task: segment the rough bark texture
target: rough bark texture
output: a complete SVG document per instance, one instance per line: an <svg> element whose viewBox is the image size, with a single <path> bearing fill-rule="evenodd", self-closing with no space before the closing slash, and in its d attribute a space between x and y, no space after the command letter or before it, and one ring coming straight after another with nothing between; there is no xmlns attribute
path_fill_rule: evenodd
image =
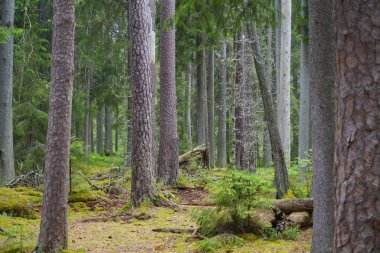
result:
<svg viewBox="0 0 380 253"><path fill-rule="evenodd" d="M309 52L308 33L308 28L303 26L301 29L301 32L304 37L301 41L300 58L300 105L299 116L298 155L298 159L307 159L310 147L311 142L310 137L310 104L309 93L310 87L309 81L310 77L309 70ZM308 0L301 0L302 15L304 18L308 18L307 8L308 4ZM299 169L307 169L307 167L301 167L299 164Z"/></svg>
<svg viewBox="0 0 380 253"><path fill-rule="evenodd" d="M93 114L91 111L89 116L90 132L90 152L94 152L95 148L94 141L94 135L93 118Z"/></svg>
<svg viewBox="0 0 380 253"><path fill-rule="evenodd" d="M280 35L280 53L278 78L279 83L277 88L277 110L278 126L280 133L281 142L283 147L284 154L288 165L290 161L290 94L290 70L291 48L291 1L287 0L281 0L280 6L282 19L281 20L280 25L281 30Z"/></svg>
<svg viewBox="0 0 380 253"><path fill-rule="evenodd" d="M209 66L208 71L207 94L208 114L207 113L208 121L208 143L209 155L211 167L213 167L215 163L215 147L214 116L214 62L214 50L210 50L208 53L208 62Z"/></svg>
<svg viewBox="0 0 380 253"><path fill-rule="evenodd" d="M191 97L192 89L192 66L190 62L187 66L186 73L186 78L187 84L186 93L187 105L185 119L186 123L186 134L188 141L189 146L191 147L192 145L192 129L191 110L191 104L192 95Z"/></svg>
<svg viewBox="0 0 380 253"><path fill-rule="evenodd" d="M221 56L220 75L219 99L218 122L218 132L217 155L217 166L223 168L227 166L227 152L226 147L227 143L226 120L227 106L226 102L227 98L227 89L226 85L227 81L227 45L226 41L223 41L222 44Z"/></svg>
<svg viewBox="0 0 380 253"><path fill-rule="evenodd" d="M263 57L259 39L256 28L253 24L250 31L253 35L252 50L254 54L254 59L256 71L259 83L260 90L264 107L265 120L266 120L270 137L271 145L272 149L273 159L275 170L275 182L277 190L277 198L281 198L282 196L286 194L289 188L288 175L285 158L283 152L278 128L277 127L277 121L273 107L272 95L268 88L269 84L268 75L265 70L265 62Z"/></svg>
<svg viewBox="0 0 380 253"><path fill-rule="evenodd" d="M105 153L108 155L112 155L113 153L113 107L110 105L106 105L105 110L105 145L104 143Z"/></svg>
<svg viewBox="0 0 380 253"><path fill-rule="evenodd" d="M206 56L204 48L200 50L198 49L196 57L197 61L197 95L197 144L200 145L206 143L206 87L205 82ZM197 47L201 47L203 47L202 43L202 39L198 39Z"/></svg>
<svg viewBox="0 0 380 253"><path fill-rule="evenodd" d="M313 199L288 199L284 200L277 200L273 202L274 207L279 209L284 214L288 215L294 212L307 212L311 214L313 213Z"/></svg>
<svg viewBox="0 0 380 253"><path fill-rule="evenodd" d="M15 177L13 143L12 113L12 104L13 94L12 90L13 84L13 35L6 39L6 43L0 43L0 120L0 183L8 182ZM14 14L15 8L13 0L1 0L1 26L5 28L13 28L14 20Z"/></svg>
<svg viewBox="0 0 380 253"><path fill-rule="evenodd" d="M337 112L335 162L335 228L334 252L380 252L380 154L379 150L380 134L380 48L380 2L376 0L352 0L346 1L338 0L337 5L337 45L338 65L336 90L337 100Z"/></svg>
<svg viewBox="0 0 380 253"><path fill-rule="evenodd" d="M47 148L46 158L44 172L44 187L42 213L42 217L38 242L38 250L42 252L57 252L67 248L68 232L67 214L68 192L68 181L70 146L71 114L72 102L72 93L74 74L74 53L75 5L73 0L55 0L53 3L53 28L52 51L52 81L49 102L49 117L47 138L46 142Z"/></svg>
<svg viewBox="0 0 380 253"><path fill-rule="evenodd" d="M133 206L137 206L142 203L145 199L151 199L155 194L153 172L153 157L152 146L154 141L152 125L153 95L150 71L148 35L149 29L149 23L147 14L148 0L137 0L129 2L129 21L131 36L131 54L132 62L131 66L132 82L132 103L133 107L132 120L132 157L131 161L132 173L132 202Z"/></svg>
<svg viewBox="0 0 380 253"><path fill-rule="evenodd" d="M334 147L333 143L335 130L334 109L334 87L336 63L335 59L336 55L335 46L335 33L334 29L335 23L335 5L333 0L325 0L321 1L309 0L309 13L310 17L309 22L310 50L310 88L311 110L312 134L313 166L313 187L312 192L314 200L313 231L312 252L318 253L331 252L333 239L333 171Z"/></svg>
<svg viewBox="0 0 380 253"><path fill-rule="evenodd" d="M104 105L99 105L98 108L96 124L97 125L96 136L96 148L97 152L99 155L103 155L104 153L104 129L105 113L105 109Z"/></svg>
<svg viewBox="0 0 380 253"><path fill-rule="evenodd" d="M175 0L161 0L161 23L160 56L160 138L160 142L158 162L158 180L160 180L167 185L175 185L178 177L178 156L179 150L178 143L177 120L176 102L175 51L175 31L173 25L167 23L175 14Z"/></svg>
<svg viewBox="0 0 380 253"><path fill-rule="evenodd" d="M87 65L86 78L86 95L85 102L84 123L84 134L83 149L85 154L87 154L90 152L91 138L90 114L90 102L91 88L93 80L93 70L91 65L90 63L88 67Z"/></svg>

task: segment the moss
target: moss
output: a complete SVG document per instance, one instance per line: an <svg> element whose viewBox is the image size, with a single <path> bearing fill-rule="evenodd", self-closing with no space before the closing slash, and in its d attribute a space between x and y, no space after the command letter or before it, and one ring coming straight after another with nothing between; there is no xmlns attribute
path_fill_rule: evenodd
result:
<svg viewBox="0 0 380 253"><path fill-rule="evenodd" d="M194 184L188 180L185 176L180 176L177 181L177 187L182 188L190 188L194 187Z"/></svg>
<svg viewBox="0 0 380 253"><path fill-rule="evenodd" d="M6 214L12 216L23 217L31 219L37 218L37 215L33 208L33 207L37 205L41 205L41 196L32 196L38 194L34 191L28 190L27 192L26 189L22 189L0 188L0 213ZM31 192L34 195L30 195Z"/></svg>
<svg viewBox="0 0 380 253"><path fill-rule="evenodd" d="M84 202L95 201L99 200L104 197L105 197L105 193L101 191L80 191L82 192L77 192L69 195L68 199L69 203L80 202Z"/></svg>
<svg viewBox="0 0 380 253"><path fill-rule="evenodd" d="M239 246L243 244L245 240L242 238L232 234L223 234L201 241L199 247L201 251L208 252L212 252L217 250L223 247L230 247Z"/></svg>
<svg viewBox="0 0 380 253"><path fill-rule="evenodd" d="M88 209L87 205L83 202L73 202L75 203L71 203L70 206L73 211L78 212L83 211L87 211Z"/></svg>

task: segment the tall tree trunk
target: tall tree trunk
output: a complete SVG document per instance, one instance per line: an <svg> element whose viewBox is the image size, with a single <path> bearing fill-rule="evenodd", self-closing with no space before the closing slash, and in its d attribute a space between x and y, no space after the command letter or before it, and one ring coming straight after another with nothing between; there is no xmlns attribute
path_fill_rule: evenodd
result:
<svg viewBox="0 0 380 253"><path fill-rule="evenodd" d="M380 38L379 34L380 24L380 2L376 0L345 1L339 0L337 4L337 54L338 70L336 90L337 100L337 114L334 176L335 180L335 239L333 243L334 252L380 252L380 161L379 157L380 123Z"/></svg>
<svg viewBox="0 0 380 253"><path fill-rule="evenodd" d="M299 143L298 157L300 160L307 159L311 143L310 138L310 118L309 81L310 77L309 70L309 54L308 33L308 29L304 25L301 29L301 32L304 37L301 41L301 45L300 68L300 99L299 122L299 138L298 145ZM301 0L302 15L304 18L308 18L308 13L307 8L308 4L308 0ZM299 163L299 169L307 169L307 166L301 166Z"/></svg>
<svg viewBox="0 0 380 253"><path fill-rule="evenodd" d="M57 252L67 248L68 236L67 208L68 196L68 181L70 146L70 141L72 98L72 94L74 74L74 53L75 5L73 0L53 0L53 7L54 12L53 19L52 60L52 81L49 102L49 117L47 139L47 149L44 173L44 187L42 213L40 232L38 242L38 251L45 252Z"/></svg>
<svg viewBox="0 0 380 253"><path fill-rule="evenodd" d="M85 102L84 123L84 136L83 149L85 154L88 154L90 151L91 139L90 112L90 98L91 94L92 78L92 65L91 67L89 63L89 66L87 66L86 77L86 97Z"/></svg>
<svg viewBox="0 0 380 253"><path fill-rule="evenodd" d="M187 84L186 93L187 105L185 118L186 124L186 133L188 141L189 146L192 147L192 124L191 115L191 111L192 87L192 66L190 62L187 66L186 73L186 78Z"/></svg>
<svg viewBox="0 0 380 253"><path fill-rule="evenodd" d="M161 0L161 27L160 52L161 54L160 61L160 142L158 165L158 179L167 185L175 185L178 177L178 142L177 121L176 98L175 44L175 33L174 26L171 25L167 30L164 28L167 21L174 17L175 13L175 0Z"/></svg>
<svg viewBox="0 0 380 253"><path fill-rule="evenodd" d="M93 118L93 114L90 110L89 119L90 126L89 124L90 130L90 147L89 151L93 153L95 151L94 142L94 135Z"/></svg>
<svg viewBox="0 0 380 253"><path fill-rule="evenodd" d="M0 176L0 182L7 182L14 178L15 174L14 164L13 141L12 114L12 105L13 93L12 89L13 83L13 36L9 36L4 44L0 43L0 102ZM15 8L13 0L1 0L1 25L3 28L12 29L14 22L14 16Z"/></svg>
<svg viewBox="0 0 380 253"><path fill-rule="evenodd" d="M279 128L281 141L283 148L284 153L288 166L290 161L290 92L290 70L291 48L291 1L287 0L280 0L281 14L281 27L280 38L280 53L278 79L279 82L277 92L277 96L278 100L277 107L278 127Z"/></svg>
<svg viewBox="0 0 380 253"><path fill-rule="evenodd" d="M198 49L196 58L197 60L197 117L197 144L200 145L206 143L206 91L205 78L206 60L205 49L198 50L201 46L203 48L202 39L198 37L198 41L197 45Z"/></svg>
<svg viewBox="0 0 380 253"><path fill-rule="evenodd" d="M226 121L227 107L226 103L227 97L227 89L226 85L227 81L227 45L226 40L222 42L221 56L220 75L219 104L218 119L219 117L218 124L218 143L217 148L218 146L217 155L218 160L217 163L218 167L223 167L223 168L227 166L227 142Z"/></svg>
<svg viewBox="0 0 380 253"><path fill-rule="evenodd" d="M110 105L106 105L105 108L105 153L108 155L113 155L113 107Z"/></svg>
<svg viewBox="0 0 380 253"><path fill-rule="evenodd" d="M264 58L263 57L258 34L256 29L253 24L249 31L253 34L252 50L254 54L254 59L256 71L259 83L260 90L264 107L264 112L269 132L275 169L275 180L277 191L277 198L281 198L282 196L286 194L289 188L288 175L286 164L286 162L282 148L279 132L277 125L277 121L274 110L273 105L272 94L268 88L269 84L268 75L265 70Z"/></svg>
<svg viewBox="0 0 380 253"><path fill-rule="evenodd" d="M311 110L312 134L313 166L313 177L312 192L314 200L312 252L318 253L331 252L333 240L333 226L334 222L333 215L333 185L334 147L333 143L335 128L334 86L336 69L335 30L335 1L329 0L309 0L309 12L310 16L309 23L310 49L310 88Z"/></svg>
<svg viewBox="0 0 380 253"><path fill-rule="evenodd" d="M215 163L215 146L214 129L215 131L214 122L214 69L214 51L213 49L209 51L208 56L209 69L208 70L207 96L208 108L208 115L207 113L208 121L208 139L209 161L211 166L214 167Z"/></svg>
<svg viewBox="0 0 380 253"><path fill-rule="evenodd" d="M132 108L132 97L128 97L128 102L127 100L128 105L126 118L127 120L126 125L127 123L127 145L126 150L127 148L126 155L126 162L127 166L131 166L132 148Z"/></svg>
<svg viewBox="0 0 380 253"><path fill-rule="evenodd" d="M114 147L116 154L119 150L119 122L118 117L116 117L115 132L115 147Z"/></svg>
<svg viewBox="0 0 380 253"><path fill-rule="evenodd" d="M105 108L103 104L102 105L98 105L97 119L96 126L97 124L96 137L96 144L97 142L96 149L98 154L100 155L104 155L104 131L105 113Z"/></svg>
<svg viewBox="0 0 380 253"><path fill-rule="evenodd" d="M131 37L131 54L132 62L131 66L132 88L132 102L133 106L132 121L132 157L131 161L132 173L132 204L136 207L145 200L154 197L155 193L153 173L153 155L152 146L154 141L153 136L152 111L155 107L152 103L153 99L153 92L151 82L151 77L149 55L149 18L147 14L148 4L148 0L129 1L129 21Z"/></svg>

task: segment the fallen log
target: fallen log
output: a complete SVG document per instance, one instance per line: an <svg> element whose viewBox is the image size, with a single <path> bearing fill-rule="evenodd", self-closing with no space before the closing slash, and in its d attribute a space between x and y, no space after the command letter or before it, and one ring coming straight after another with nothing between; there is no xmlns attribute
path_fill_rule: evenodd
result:
<svg viewBox="0 0 380 253"><path fill-rule="evenodd" d="M42 174L38 172L34 171L31 171L24 175L21 175L15 178L11 181L9 183L5 184L5 187L12 188L14 188L18 186L25 186L35 188L37 188L40 183L42 176Z"/></svg>
<svg viewBox="0 0 380 253"><path fill-rule="evenodd" d="M188 229L172 228L158 228L156 229L152 229L153 232L157 232L174 233L178 234L183 233L193 233L197 231L194 229Z"/></svg>
<svg viewBox="0 0 380 253"><path fill-rule="evenodd" d="M202 144L183 154L178 158L179 166L182 166L188 163L192 160L200 160L203 162L203 166L209 168L210 168L209 157L208 149L206 144Z"/></svg>
<svg viewBox="0 0 380 253"><path fill-rule="evenodd" d="M312 215L313 209L313 199L286 199L284 200L277 200L273 202L273 207L279 209L283 214L288 215L294 212L307 212Z"/></svg>

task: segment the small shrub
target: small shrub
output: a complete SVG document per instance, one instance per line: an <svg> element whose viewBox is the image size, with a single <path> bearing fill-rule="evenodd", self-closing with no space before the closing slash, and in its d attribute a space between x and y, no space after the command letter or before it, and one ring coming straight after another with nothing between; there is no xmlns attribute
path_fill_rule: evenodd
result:
<svg viewBox="0 0 380 253"><path fill-rule="evenodd" d="M291 240L296 241L298 240L300 234L300 230L299 227L291 226L286 228L285 229L283 233L282 232L283 239L287 240Z"/></svg>
<svg viewBox="0 0 380 253"><path fill-rule="evenodd" d="M245 240L242 238L232 234L226 233L224 234L218 235L214 237L207 239L201 241L199 245L199 249L204 252L212 252L224 247L230 246L239 246L243 244Z"/></svg>

